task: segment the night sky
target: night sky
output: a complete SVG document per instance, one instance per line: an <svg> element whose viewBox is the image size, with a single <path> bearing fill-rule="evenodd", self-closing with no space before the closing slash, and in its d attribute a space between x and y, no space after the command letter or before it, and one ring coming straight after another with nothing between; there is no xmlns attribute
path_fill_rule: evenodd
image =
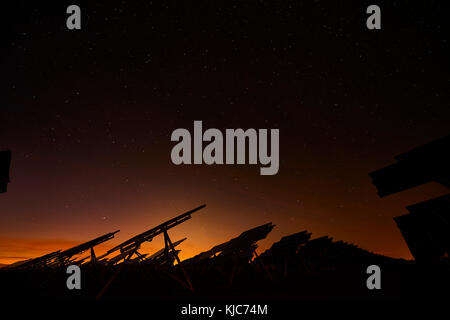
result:
<svg viewBox="0 0 450 320"><path fill-rule="evenodd" d="M0 263L9 263L65 248L121 228L109 247L203 203L208 207L193 215L192 219L171 231L172 241L187 235L188 239L180 247L183 259L236 236L246 229L269 222L277 225L267 239L260 242L261 251L285 235L307 229L315 237L324 235L354 243L365 249L395 257L410 258L410 253L392 218L406 212L405 206L444 194L447 190L433 183L382 199L378 197L368 173L392 163L396 155L450 133L448 32L446 12L437 1L355 1L171 1L163 5L150 1L117 2L65 1L48 4L19 2L13 7L2 10L5 35L2 42L2 102L0 108L0 149L12 149L11 182L6 193L0 195ZM280 169L276 176L260 176L259 165L173 165L170 158L172 131L180 127L193 131L193 120L203 120L203 128L256 128L280 128ZM82 30L72 32L66 28L66 6L78 3L82 13ZM366 6L376 3L382 8L382 30L366 29ZM159 249L163 242L154 241L145 247L149 250Z"/></svg>

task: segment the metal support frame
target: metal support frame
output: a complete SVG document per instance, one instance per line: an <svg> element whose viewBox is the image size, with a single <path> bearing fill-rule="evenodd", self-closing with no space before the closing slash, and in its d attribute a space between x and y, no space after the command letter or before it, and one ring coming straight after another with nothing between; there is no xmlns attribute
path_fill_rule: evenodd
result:
<svg viewBox="0 0 450 320"><path fill-rule="evenodd" d="M174 256L176 260L178 265L181 269L188 285L188 286L191 291L195 291L192 284L180 260L171 240L169 236L166 228L164 228L164 238L166 253L166 258L168 259L169 255L168 257L169 252ZM168 260L167 262L169 266L170 265L170 261Z"/></svg>

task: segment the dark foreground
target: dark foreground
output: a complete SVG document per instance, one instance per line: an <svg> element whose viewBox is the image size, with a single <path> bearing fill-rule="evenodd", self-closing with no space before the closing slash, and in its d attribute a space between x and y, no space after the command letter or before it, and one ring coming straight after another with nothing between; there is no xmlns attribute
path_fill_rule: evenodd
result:
<svg viewBox="0 0 450 320"><path fill-rule="evenodd" d="M189 277L193 290L187 286L181 269L176 265L166 270L152 265L134 264L123 264L108 268L90 265L81 266L81 290L69 290L66 285L68 275L65 268L58 268L34 270L0 270L0 281L3 295L10 299L83 299L92 300L127 299L178 300L182 301L242 299L250 301L305 299L361 299L444 298L449 296L450 276L448 265L444 264L426 266L406 261L370 255L360 261L334 266L330 264L296 264L292 262L287 265L267 262L264 266L255 259L250 263L242 265L232 263L217 265L210 262L203 264L185 264L185 271ZM381 290L369 290L366 285L366 281L369 276L366 272L366 267L372 264L380 265L381 273Z"/></svg>

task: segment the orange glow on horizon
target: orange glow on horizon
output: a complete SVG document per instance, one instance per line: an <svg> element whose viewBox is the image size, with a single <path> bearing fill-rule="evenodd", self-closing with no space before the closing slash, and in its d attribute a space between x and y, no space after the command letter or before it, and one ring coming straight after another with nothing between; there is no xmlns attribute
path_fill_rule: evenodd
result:
<svg viewBox="0 0 450 320"><path fill-rule="evenodd" d="M231 201L223 202L218 196L202 193L204 197L208 198L207 207L193 214L190 220L168 231L173 242L187 236L186 241L179 245L181 261L236 237L244 231L268 222L273 222L276 226L267 238L258 242L259 254L284 236L305 230L312 232L312 238L328 235L337 241L341 240L355 244L362 248L377 253L397 258L412 259L411 255L392 217L406 213L404 206L431 198L448 191L434 184L428 184L409 191L379 200L372 190L370 196L380 205L369 207L359 206L350 202L341 208L328 209L325 203L314 203L310 205L299 206L299 202L289 203L281 197L268 200L259 198L250 192L244 193L227 193L230 199L237 198L236 202ZM35 237L18 237L4 236L0 237L0 264L9 264L18 261L38 257L57 250L64 250L95 238L109 232L120 229L113 239L94 248L97 257L114 246L132 237L201 204L189 198L202 198L195 192L177 203L161 201L155 202L149 207L145 202L133 204L126 215L121 214L125 208L119 207L114 211L109 211L110 218L95 223L80 219L77 223L54 228L50 232L37 227L27 233ZM164 247L162 235L155 238L152 242L143 244L140 253L151 254ZM283 197L293 197L288 192ZM383 229L384 233L377 233L378 229ZM345 210L346 216L339 215ZM81 257L90 253L86 252Z"/></svg>

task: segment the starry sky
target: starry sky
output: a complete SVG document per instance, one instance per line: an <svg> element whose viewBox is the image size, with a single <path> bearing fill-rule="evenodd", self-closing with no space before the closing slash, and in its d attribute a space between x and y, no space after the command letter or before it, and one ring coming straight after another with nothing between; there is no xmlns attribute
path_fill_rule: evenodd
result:
<svg viewBox="0 0 450 320"><path fill-rule="evenodd" d="M207 207L193 215L192 219L171 231L172 240L189 237L180 247L185 258L236 236L246 229L269 222L276 224L276 229L261 244L261 251L285 235L307 229L315 236L328 235L378 253L403 258L412 258L392 218L406 212L405 206L444 194L448 191L434 182L381 200L367 173L391 164L395 155L449 134L448 82L449 78L448 41L445 12L438 1L376 1L382 12L382 29L373 31L366 29L368 1L170 1L163 4L150 1L117 2L65 1L50 4L18 2L4 11L5 35L2 45L2 103L0 109L0 149L12 149L11 181L7 193L0 195L0 265L60 250L121 228L115 239L101 247L101 251L194 207L206 203ZM205 165L175 166L170 159L172 130L185 127L192 132L194 120L202 120L204 128L278 128L280 132L280 170L275 176L259 176L259 165ZM66 7L75 3L81 7L82 30L71 31L66 28ZM160 249L162 241L156 239L143 249L150 251Z"/></svg>

